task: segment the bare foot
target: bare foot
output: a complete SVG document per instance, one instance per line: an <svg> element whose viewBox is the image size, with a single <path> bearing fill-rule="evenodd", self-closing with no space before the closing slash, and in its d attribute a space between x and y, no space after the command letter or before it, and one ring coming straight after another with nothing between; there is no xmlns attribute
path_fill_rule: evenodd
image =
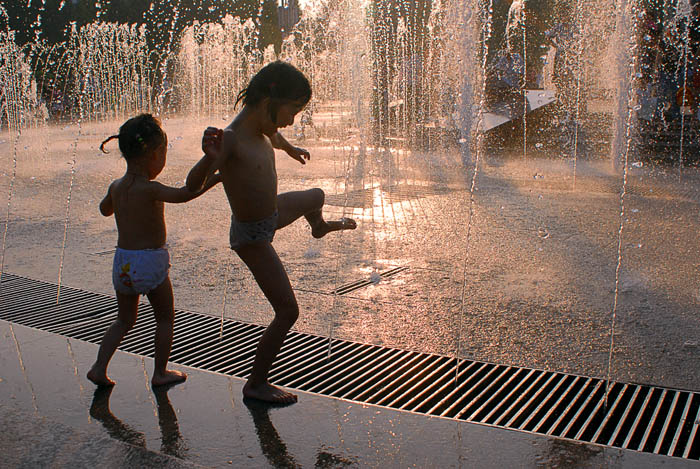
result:
<svg viewBox="0 0 700 469"><path fill-rule="evenodd" d="M87 378L97 386L112 386L116 383L109 378L104 370L97 370L94 366L87 372Z"/></svg>
<svg viewBox="0 0 700 469"><path fill-rule="evenodd" d="M167 370L161 374L159 373L154 375L152 379L152 386L161 386L175 384L186 381L187 377L186 373L176 370Z"/></svg>
<svg viewBox="0 0 700 469"><path fill-rule="evenodd" d="M312 236L315 238L322 238L327 234L334 231L343 230L351 230L356 229L357 225L355 221L350 218L344 217L337 221L322 221L312 228Z"/></svg>
<svg viewBox="0 0 700 469"><path fill-rule="evenodd" d="M297 402L297 396L273 385L267 382L254 386L247 382L243 388L243 395L247 398L256 399L262 401L280 404L289 404Z"/></svg>

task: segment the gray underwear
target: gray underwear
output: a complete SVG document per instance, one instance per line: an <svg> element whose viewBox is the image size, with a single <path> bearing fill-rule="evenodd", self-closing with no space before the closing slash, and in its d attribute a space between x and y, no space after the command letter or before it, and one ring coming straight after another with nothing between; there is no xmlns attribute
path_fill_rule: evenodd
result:
<svg viewBox="0 0 700 469"><path fill-rule="evenodd" d="M232 214L231 220L230 235L230 245L231 249L237 249L248 244L263 241L267 241L272 242L277 226L278 213L276 210L273 214L261 220L250 222L238 222Z"/></svg>

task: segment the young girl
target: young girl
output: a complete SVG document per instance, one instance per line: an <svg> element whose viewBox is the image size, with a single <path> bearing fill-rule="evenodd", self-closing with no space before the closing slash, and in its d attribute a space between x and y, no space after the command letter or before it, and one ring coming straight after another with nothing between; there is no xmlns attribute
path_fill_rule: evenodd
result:
<svg viewBox="0 0 700 469"><path fill-rule="evenodd" d="M243 396L278 403L296 402L297 396L268 383L268 374L288 332L298 317L299 309L285 269L272 245L275 232L303 216L311 227L312 236L319 238L332 231L357 228L355 222L347 218L328 222L323 219L324 192L319 188L278 194L274 147L285 151L302 164L311 157L307 151L293 146L279 134L278 129L293 124L295 115L301 111L311 98L311 87L306 77L289 63L277 61L263 67L240 94L236 103L243 101L243 108L225 131L210 127L205 132L203 144L205 155L191 170L187 179L187 187L193 191L198 190L214 170L219 169L232 212L229 245L248 267L274 310L274 318L261 337L249 378L243 389Z"/></svg>
<svg viewBox="0 0 700 469"><path fill-rule="evenodd" d="M128 120L120 127L119 134L107 138L99 148L106 153L103 146L112 139L118 139L120 151L128 164L124 176L112 182L99 207L103 216L115 215L118 234L118 240L114 259L112 277L118 304L118 317L107 330L102 340L96 361L86 376L95 384L109 386L115 384L107 375L107 366L116 349L137 318L139 297L146 294L154 312L156 322L155 341L155 361L152 385L157 386L185 381L187 374L166 368L172 344L174 315L172 286L169 277L169 256L166 246L166 227L164 217L164 202L177 203L187 202L204 193L220 181L220 175L211 173L200 191L194 192L185 187L177 188L166 186L154 180L164 168L167 149L167 137L158 119L149 114L142 114Z"/></svg>

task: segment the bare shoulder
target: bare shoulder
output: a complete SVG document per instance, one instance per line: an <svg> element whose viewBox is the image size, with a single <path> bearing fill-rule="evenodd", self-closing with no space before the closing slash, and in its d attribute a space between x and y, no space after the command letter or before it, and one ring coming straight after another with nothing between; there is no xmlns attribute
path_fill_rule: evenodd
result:
<svg viewBox="0 0 700 469"><path fill-rule="evenodd" d="M155 180L148 181L141 181L135 189L143 194L147 194L147 196L154 199L158 199L161 194L163 190L175 189ZM136 186L136 184L133 185Z"/></svg>
<svg viewBox="0 0 700 469"><path fill-rule="evenodd" d="M222 139L222 150L224 154L224 161L229 162L239 159L244 145L245 139L236 129L231 126L229 126L224 129Z"/></svg>

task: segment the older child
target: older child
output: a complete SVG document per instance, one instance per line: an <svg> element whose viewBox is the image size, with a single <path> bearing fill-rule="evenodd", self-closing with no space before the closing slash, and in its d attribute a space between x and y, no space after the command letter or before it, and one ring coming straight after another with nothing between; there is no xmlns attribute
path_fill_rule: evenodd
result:
<svg viewBox="0 0 700 469"><path fill-rule="evenodd" d="M260 340L250 375L243 389L243 396L276 403L291 403L297 401L297 396L268 383L268 374L288 332L298 317L299 309L285 269L271 243L276 231L303 216L311 227L313 237L320 238L332 231L356 228L356 222L347 218L328 222L323 219L324 192L318 188L302 191L277 194L277 179L274 148L281 149L303 164L311 157L307 151L292 146L278 133L278 129L293 124L295 115L301 111L311 98L311 87L306 77L289 63L278 61L264 66L239 94L236 104L242 100L244 107L224 131L210 127L205 132L204 149L206 154L191 170L187 179L187 187L194 192L203 185L207 175L218 169L232 210L230 234L230 246L248 267L274 310L275 315Z"/></svg>
<svg viewBox="0 0 700 469"><path fill-rule="evenodd" d="M180 382L186 380L186 373L166 368L172 346L174 314L172 286L169 277L169 254L166 248L166 226L164 218L164 202L177 203L187 202L204 193L220 181L220 175L212 175L199 191L191 191L186 187L176 188L167 186L153 180L160 174L166 162L167 138L158 119L149 114L142 114L128 120L120 127L119 134L107 138L99 148L106 153L103 146L112 139L118 139L120 151L128 164L124 176L112 182L99 207L103 216L115 215L118 234L117 246L114 258L112 277L118 304L118 317L107 330L102 340L96 361L86 376L95 384L110 386L115 383L107 375L107 366L116 349L137 318L139 297L146 294L154 312L156 322L155 341L155 362L151 385L158 386Z"/></svg>

